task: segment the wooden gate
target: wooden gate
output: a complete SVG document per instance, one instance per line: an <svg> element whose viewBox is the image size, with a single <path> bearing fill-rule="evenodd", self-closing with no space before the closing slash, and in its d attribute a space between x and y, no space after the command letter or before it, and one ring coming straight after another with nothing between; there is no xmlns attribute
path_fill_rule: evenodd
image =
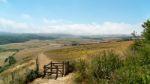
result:
<svg viewBox="0 0 150 84"><path fill-rule="evenodd" d="M60 74L62 77L66 75L67 73L68 75L69 67L69 61L66 62L50 62L49 64L45 65L44 66L44 73L43 78L46 76L53 76L51 75L55 74L55 79L57 79Z"/></svg>

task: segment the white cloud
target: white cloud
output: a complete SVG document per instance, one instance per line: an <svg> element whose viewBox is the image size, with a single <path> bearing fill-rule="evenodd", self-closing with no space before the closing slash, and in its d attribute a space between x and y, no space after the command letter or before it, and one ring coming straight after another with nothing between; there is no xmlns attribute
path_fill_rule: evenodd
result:
<svg viewBox="0 0 150 84"><path fill-rule="evenodd" d="M139 35L141 33L142 29L140 24L135 24L131 25L133 24L119 23L109 22L105 22L101 24L96 23L86 24L76 24L70 23L72 24L68 23L70 24L51 24L41 27L41 32L48 33L62 33L69 34L84 35L93 35L108 34L130 34L134 31L137 31Z"/></svg>
<svg viewBox="0 0 150 84"><path fill-rule="evenodd" d="M58 20L54 19L43 18L43 22L47 24L58 24L56 25L60 24L71 23L70 21L66 21L61 19L56 19Z"/></svg>
<svg viewBox="0 0 150 84"><path fill-rule="evenodd" d="M5 0L0 0L0 2L7 3L9 1Z"/></svg>
<svg viewBox="0 0 150 84"><path fill-rule="evenodd" d="M40 25L34 24L33 25L29 24L20 22L17 22L12 20L4 19L0 19L0 31L14 32L23 33L28 33L26 32L31 33L62 33L66 34L83 35L93 35L110 34L130 34L134 31L137 31L140 35L140 31L141 33L143 29L142 29L140 24L133 24L121 23L109 22L105 22L101 24L96 23L86 24L80 24L68 23L62 22L58 20L53 20L43 19L43 24L39 26Z"/></svg>
<svg viewBox="0 0 150 84"><path fill-rule="evenodd" d="M31 15L27 14L23 14L21 17L24 19L31 19L32 18Z"/></svg>
<svg viewBox="0 0 150 84"><path fill-rule="evenodd" d="M25 32L25 33L29 32L33 32L34 27L31 25L26 23L20 22L16 22L16 21L2 18L0 20L0 31L9 32L14 32L21 33Z"/></svg>

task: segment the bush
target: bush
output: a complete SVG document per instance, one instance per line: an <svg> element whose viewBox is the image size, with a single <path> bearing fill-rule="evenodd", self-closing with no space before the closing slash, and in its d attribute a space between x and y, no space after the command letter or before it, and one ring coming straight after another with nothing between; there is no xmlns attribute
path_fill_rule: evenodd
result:
<svg viewBox="0 0 150 84"><path fill-rule="evenodd" d="M10 66L16 63L16 61L15 57L11 56L10 56L4 60L6 61L4 62L8 62L8 63Z"/></svg>
<svg viewBox="0 0 150 84"><path fill-rule="evenodd" d="M127 57L128 56L124 61L123 64L124 62L124 66L120 68L116 71L113 79L110 80L113 80L113 83L122 84L148 84L150 81L150 48L149 50L150 46L149 44L145 44L145 42L143 45L139 47L138 45L138 49L134 50L134 52L131 48L130 52L126 53Z"/></svg>
<svg viewBox="0 0 150 84"><path fill-rule="evenodd" d="M43 75L36 70L31 70L27 76L26 78L26 82L30 82L37 78L41 77Z"/></svg>
<svg viewBox="0 0 150 84"><path fill-rule="evenodd" d="M77 74L76 72L75 78L75 82L79 83L80 82L84 82L85 80L85 78L86 80L88 76L87 75L87 66L88 68L86 61L82 59L80 59L79 62L77 62L75 66L76 68Z"/></svg>
<svg viewBox="0 0 150 84"><path fill-rule="evenodd" d="M92 78L93 79L98 82L105 80L106 80L106 81L111 79L112 77L112 75L114 71L122 66L122 63L118 57L119 56L113 53L115 52L110 51L106 52L105 50L102 54L100 54L95 58L91 61L91 66L89 68L90 73Z"/></svg>
<svg viewBox="0 0 150 84"><path fill-rule="evenodd" d="M104 52L100 54L96 54L96 58L95 56L91 61L92 62L88 64L85 60L81 60L77 63L76 67L77 69L77 73L75 77L75 81L79 83L86 82L86 84L95 84L104 83L108 83L108 82L112 77L112 75L116 69L120 68L122 66L122 62L119 60L118 55L114 54L114 52L112 51L104 51Z"/></svg>
<svg viewBox="0 0 150 84"><path fill-rule="evenodd" d="M76 66L75 64L77 63L74 61L70 62L69 63L69 73L73 72L75 70Z"/></svg>
<svg viewBox="0 0 150 84"><path fill-rule="evenodd" d="M114 78L113 79L113 83L118 84L148 84L150 81L150 70L149 72L150 66L149 67L147 66L139 67L141 66L129 66L131 67L127 66L125 67L124 67L118 70L115 74L116 74Z"/></svg>

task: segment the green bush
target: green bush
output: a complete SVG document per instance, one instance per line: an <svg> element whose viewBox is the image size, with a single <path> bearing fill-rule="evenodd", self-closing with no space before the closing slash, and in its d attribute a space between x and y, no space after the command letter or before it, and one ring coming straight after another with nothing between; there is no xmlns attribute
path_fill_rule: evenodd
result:
<svg viewBox="0 0 150 84"><path fill-rule="evenodd" d="M118 72L114 73L116 74L112 80L113 80L113 83L118 84L146 84L150 83L150 65L149 67L147 66L139 67L141 66L127 66L125 67L124 67L116 71Z"/></svg>
<svg viewBox="0 0 150 84"><path fill-rule="evenodd" d="M143 45L139 47L138 45L138 48L136 50L132 50L132 49L127 53L126 54L127 58L125 59L123 63L125 65L117 70L116 71L114 74L115 74L114 77L115 78L110 79L116 84L148 84L150 81L150 46L149 44L145 44L145 42Z"/></svg>
<svg viewBox="0 0 150 84"><path fill-rule="evenodd" d="M31 70L26 77L26 83L30 82L37 78L42 77L42 74L40 73L36 70Z"/></svg>
<svg viewBox="0 0 150 84"><path fill-rule="evenodd" d="M95 84L104 83L108 83L108 82L112 77L112 75L114 71L122 66L122 62L121 61L118 57L119 56L113 53L115 52L111 51L104 51L104 52L100 54L96 54L96 55L91 61L91 63L86 63L86 61L85 60L81 60L77 63L76 67L77 69L77 73L75 77L75 81L79 83L86 82L88 84Z"/></svg>
<svg viewBox="0 0 150 84"><path fill-rule="evenodd" d="M92 75L89 77L93 77L91 78L95 80L94 81L100 82L101 81L106 80L106 81L111 79L112 77L112 75L114 71L122 66L122 63L118 57L119 56L113 53L115 52L111 51L107 51L109 52L104 51L101 55L100 53L99 56L98 56L91 61L91 65L88 70L90 71L88 72Z"/></svg>
<svg viewBox="0 0 150 84"><path fill-rule="evenodd" d="M75 78L75 82L77 82L77 83L85 81L85 78L86 80L88 76L87 75L87 66L88 68L86 61L82 59L80 59L79 62L77 62L75 66L76 68L77 74L76 72Z"/></svg>
<svg viewBox="0 0 150 84"><path fill-rule="evenodd" d="M16 63L16 59L12 56L10 56L4 60L6 61L4 62L8 62L8 63L10 66Z"/></svg>

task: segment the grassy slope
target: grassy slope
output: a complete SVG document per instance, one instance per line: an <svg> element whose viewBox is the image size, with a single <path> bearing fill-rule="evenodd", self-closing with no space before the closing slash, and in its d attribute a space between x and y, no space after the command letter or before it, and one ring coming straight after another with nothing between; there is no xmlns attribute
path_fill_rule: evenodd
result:
<svg viewBox="0 0 150 84"><path fill-rule="evenodd" d="M66 48L53 50L51 50L44 53L50 58L50 59L58 61L71 60L79 59L80 58L90 58L88 57L90 54L90 57L93 53L93 55L98 52L104 50L109 50L111 49L116 51L117 53L122 54L122 50L123 51L133 42L129 41L125 41L121 42L115 42L103 43L95 44L83 45Z"/></svg>
<svg viewBox="0 0 150 84"><path fill-rule="evenodd" d="M1 67L4 63L4 60L8 57L12 55L12 54L16 52L8 51L6 52L1 52L0 55L0 65Z"/></svg>

